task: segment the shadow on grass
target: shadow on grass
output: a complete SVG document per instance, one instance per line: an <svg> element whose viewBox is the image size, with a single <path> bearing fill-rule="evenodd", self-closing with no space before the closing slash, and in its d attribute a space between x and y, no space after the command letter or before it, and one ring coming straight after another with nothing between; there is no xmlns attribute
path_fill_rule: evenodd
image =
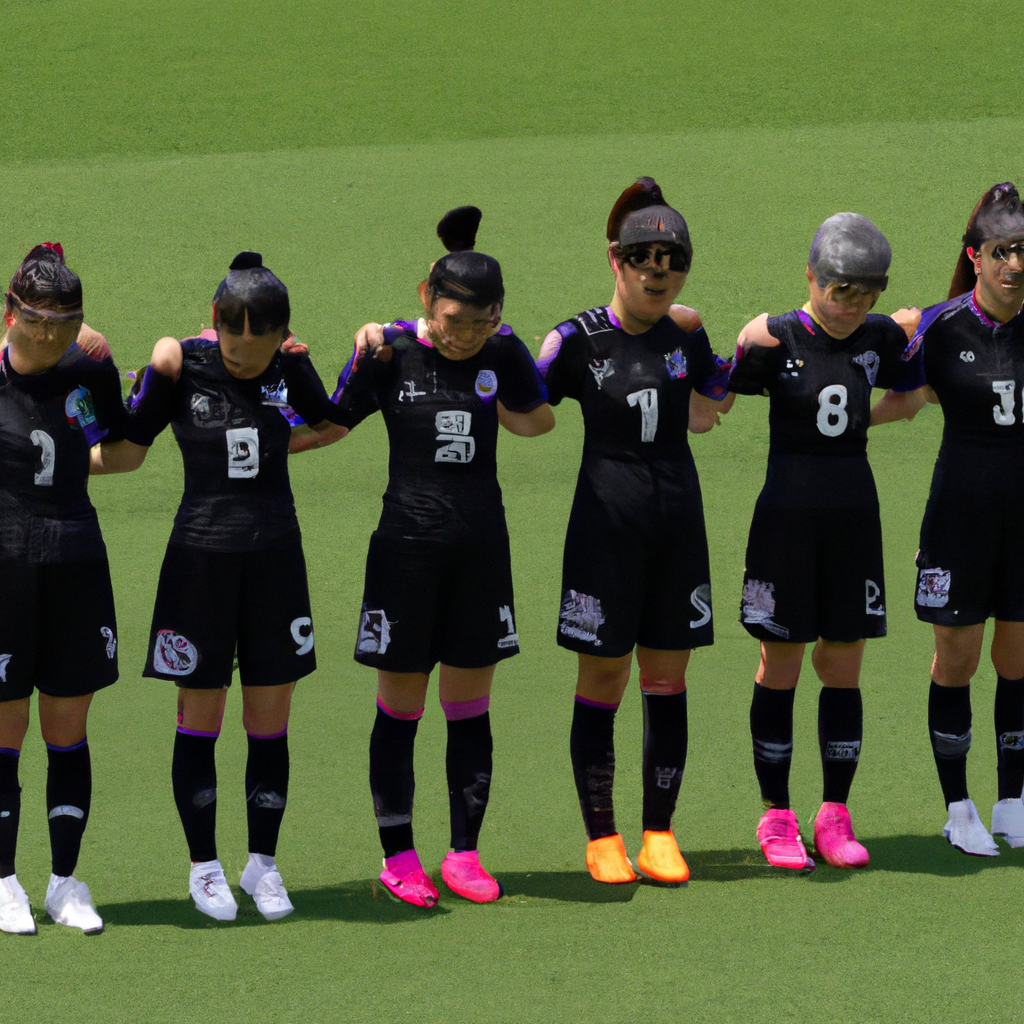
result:
<svg viewBox="0 0 1024 1024"><path fill-rule="evenodd" d="M496 872L496 876L503 887L505 900L512 902L533 901L547 901L601 904L630 902L637 892L637 884L605 884L594 881L586 871L539 872Z"/></svg>

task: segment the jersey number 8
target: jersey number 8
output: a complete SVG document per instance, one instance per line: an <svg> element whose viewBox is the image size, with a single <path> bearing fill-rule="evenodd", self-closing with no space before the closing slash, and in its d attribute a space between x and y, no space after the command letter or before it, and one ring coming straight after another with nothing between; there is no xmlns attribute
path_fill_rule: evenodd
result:
<svg viewBox="0 0 1024 1024"><path fill-rule="evenodd" d="M819 409L817 415L817 427L823 435L831 437L839 436L846 430L849 420L847 412L848 392L844 385L834 384L826 387L820 392L818 397Z"/></svg>

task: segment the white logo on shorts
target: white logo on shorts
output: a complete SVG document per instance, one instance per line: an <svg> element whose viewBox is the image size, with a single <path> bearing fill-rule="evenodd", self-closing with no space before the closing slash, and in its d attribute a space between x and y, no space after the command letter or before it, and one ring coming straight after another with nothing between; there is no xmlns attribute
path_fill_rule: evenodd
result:
<svg viewBox="0 0 1024 1024"><path fill-rule="evenodd" d="M932 568L919 570L916 603L923 607L944 607L948 604L951 581L951 571L939 568Z"/></svg>
<svg viewBox="0 0 1024 1024"><path fill-rule="evenodd" d="M155 671L162 674L182 676L191 674L198 665L198 653L196 647L184 636L168 629L158 631L154 648L153 667Z"/></svg>
<svg viewBox="0 0 1024 1024"><path fill-rule="evenodd" d="M298 648L296 653L300 656L309 653L314 648L314 638L311 618L307 616L294 619L290 626L291 635Z"/></svg>
<svg viewBox="0 0 1024 1024"><path fill-rule="evenodd" d="M518 647L519 640L515 628L513 616L509 605L504 605L499 608L499 619L507 625L507 635L498 640L497 645L499 649Z"/></svg>
<svg viewBox="0 0 1024 1024"><path fill-rule="evenodd" d="M390 642L390 628L394 623L389 621L382 609L371 610L363 609L357 643L357 652L365 654L384 654Z"/></svg>
<svg viewBox="0 0 1024 1024"><path fill-rule="evenodd" d="M695 588L691 595L691 603L700 614L700 618L690 621L689 625L692 630L702 627L711 620L712 614L710 603L711 599L711 587L709 583L702 584Z"/></svg>
<svg viewBox="0 0 1024 1024"><path fill-rule="evenodd" d="M775 635L785 639L789 637L789 630L775 623L772 618L775 610L774 583L749 578L744 584L742 599L741 620L744 624L759 625Z"/></svg>
<svg viewBox="0 0 1024 1024"><path fill-rule="evenodd" d="M227 429L226 440L228 452L228 477L234 479L255 477L259 470L259 439L257 429L250 427Z"/></svg>
<svg viewBox="0 0 1024 1024"><path fill-rule="evenodd" d="M7 676L6 676L8 665L12 658L12 654L0 654L0 681L7 682Z"/></svg>
<svg viewBox="0 0 1024 1024"><path fill-rule="evenodd" d="M560 613L560 622L559 631L564 635L600 646L602 642L596 635L599 628L605 621L600 599L571 589L564 592Z"/></svg>
<svg viewBox="0 0 1024 1024"><path fill-rule="evenodd" d="M880 602L881 594L881 589L873 580L865 579L866 614L870 615L883 616L886 614L884 605Z"/></svg>
<svg viewBox="0 0 1024 1024"><path fill-rule="evenodd" d="M100 628L100 632L102 636L106 641L105 649L108 659L113 659L115 655L117 646L117 639L110 627L105 626Z"/></svg>

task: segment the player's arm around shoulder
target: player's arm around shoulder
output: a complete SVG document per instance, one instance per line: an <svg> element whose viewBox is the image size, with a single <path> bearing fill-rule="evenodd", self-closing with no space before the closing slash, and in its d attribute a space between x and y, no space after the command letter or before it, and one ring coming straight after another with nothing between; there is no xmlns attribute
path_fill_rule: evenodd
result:
<svg viewBox="0 0 1024 1024"><path fill-rule="evenodd" d="M513 332L500 337L499 344L504 354L502 361L503 370L499 378L499 396L497 400L497 412L499 424L511 433L525 437L539 436L552 430L555 425L554 413L548 401L548 394L542 373L525 344ZM502 380L506 377L512 380L511 388ZM515 405L516 409L510 409L507 405Z"/></svg>
<svg viewBox="0 0 1024 1024"><path fill-rule="evenodd" d="M550 405L546 402L526 412L515 412L508 410L498 399L497 410L499 423L508 431L519 436L530 437L539 436L552 430L555 425L555 417Z"/></svg>
<svg viewBox="0 0 1024 1024"><path fill-rule="evenodd" d="M924 382L923 371L919 370L917 379L910 382L912 386L908 388L898 387L888 389L872 408L869 427L902 420L911 421L927 403L939 401L933 389ZM904 307L894 312L890 317L905 333L908 345L904 355L909 360L916 360L916 366L920 367L919 341L917 337L922 311L915 307Z"/></svg>
<svg viewBox="0 0 1024 1024"><path fill-rule="evenodd" d="M710 397L700 393L695 388L690 395L688 418L688 430L693 433L704 433L721 424L721 416L729 412L735 400L735 393L724 392L720 397ZM668 314L678 327L690 335L704 327L698 310L681 304L672 304ZM723 387L728 375L728 363L713 356L718 363L720 371L724 370Z"/></svg>

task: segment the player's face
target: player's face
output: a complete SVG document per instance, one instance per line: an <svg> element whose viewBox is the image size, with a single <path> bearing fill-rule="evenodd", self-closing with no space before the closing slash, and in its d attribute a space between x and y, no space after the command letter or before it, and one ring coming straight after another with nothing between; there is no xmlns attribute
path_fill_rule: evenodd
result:
<svg viewBox="0 0 1024 1024"><path fill-rule="evenodd" d="M610 250L609 259L616 278L616 296L623 312L638 325L652 326L668 313L669 309L681 290L687 278L687 272L671 269L671 254L668 246L656 242L649 245L646 252L621 261L616 260Z"/></svg>
<svg viewBox="0 0 1024 1024"><path fill-rule="evenodd" d="M812 311L818 321L832 337L841 340L847 337L864 324L867 315L877 302L881 293L881 289L870 289L854 283L832 283L823 288L818 285L809 266L807 271Z"/></svg>
<svg viewBox="0 0 1024 1024"><path fill-rule="evenodd" d="M978 282L978 297L982 306L1005 322L1017 313L1024 301L1024 238L985 241L979 250L975 250L973 256Z"/></svg>
<svg viewBox="0 0 1024 1024"><path fill-rule="evenodd" d="M82 325L81 319L70 321L54 320L15 308L7 317L7 341L16 360L15 370L29 373L42 372L56 364L75 340Z"/></svg>
<svg viewBox="0 0 1024 1024"><path fill-rule="evenodd" d="M225 367L232 376L241 379L253 379L263 373L268 367L283 339L284 329L280 328L263 334L253 334L250 328L248 313L246 313L244 331L240 334L234 333L225 325L221 325L217 331L222 359Z"/></svg>
<svg viewBox="0 0 1024 1024"><path fill-rule="evenodd" d="M480 351L487 340L493 335L500 325L502 306L498 303L485 307L479 307L441 296L427 310L427 329L430 340L439 353L450 360L459 361L470 358Z"/></svg>

